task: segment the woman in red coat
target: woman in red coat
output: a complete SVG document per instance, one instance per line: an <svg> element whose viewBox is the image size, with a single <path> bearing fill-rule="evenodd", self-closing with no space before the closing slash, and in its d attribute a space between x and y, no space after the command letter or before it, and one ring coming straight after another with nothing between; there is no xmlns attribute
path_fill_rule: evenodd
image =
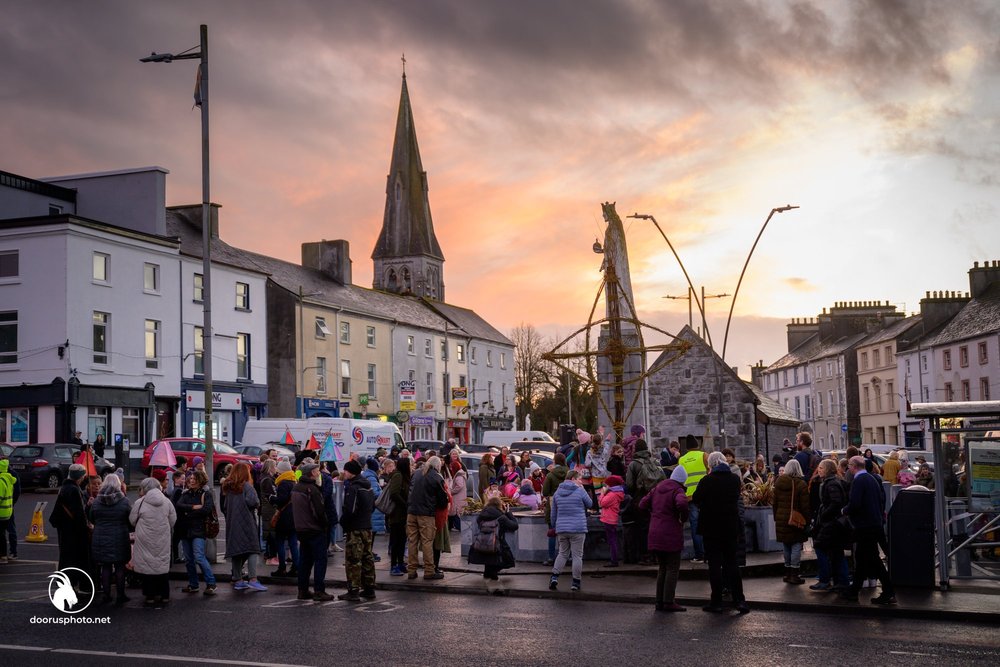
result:
<svg viewBox="0 0 1000 667"><path fill-rule="evenodd" d="M661 482L639 502L639 507L651 513L648 537L648 550L655 554L659 566L656 591L656 610L663 612L684 612L686 608L677 604L675 600L676 587L679 575L680 559L684 544L684 534L683 525L689 516L688 500L684 485L687 478L687 471L681 466L677 466L672 473L670 478Z"/></svg>

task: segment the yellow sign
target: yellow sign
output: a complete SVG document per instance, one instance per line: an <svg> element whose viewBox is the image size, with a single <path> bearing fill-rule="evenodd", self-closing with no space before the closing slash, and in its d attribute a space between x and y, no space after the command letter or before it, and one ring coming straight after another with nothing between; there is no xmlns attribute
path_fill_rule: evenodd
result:
<svg viewBox="0 0 1000 667"><path fill-rule="evenodd" d="M468 391L467 387L453 387L451 390L451 407L459 408L468 407Z"/></svg>
<svg viewBox="0 0 1000 667"><path fill-rule="evenodd" d="M45 523L43 517L43 512L48 502L37 502L32 517L32 519L28 534L24 540L28 542L44 542L48 540L45 530Z"/></svg>

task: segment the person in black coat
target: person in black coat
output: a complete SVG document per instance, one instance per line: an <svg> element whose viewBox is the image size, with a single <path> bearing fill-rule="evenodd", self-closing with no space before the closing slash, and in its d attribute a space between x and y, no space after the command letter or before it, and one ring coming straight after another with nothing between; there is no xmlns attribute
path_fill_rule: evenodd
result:
<svg viewBox="0 0 1000 667"><path fill-rule="evenodd" d="M363 469L358 461L351 460L346 463L342 474L344 480L344 496L340 523L345 533L345 569L348 582L348 592L337 597L342 600L357 602L362 598L374 600L375 567L372 549L372 517L375 499L370 482L362 476Z"/></svg>
<svg viewBox="0 0 1000 667"><path fill-rule="evenodd" d="M205 520L215 512L215 506L212 490L206 487L208 478L205 472L196 469L187 479L188 487L181 495L176 504L177 518L175 530L179 536L184 550L186 567L189 585L181 590L186 593L196 593L199 589L197 569L199 566L206 582L205 595L214 595L216 591L216 581L213 570L205 555Z"/></svg>
<svg viewBox="0 0 1000 667"><path fill-rule="evenodd" d="M851 486L848 505L843 508L842 513L849 517L854 529L854 539L856 546L855 558L856 566L853 581L850 589L842 594L842 598L856 603L863 582L869 578L877 578L882 584L882 593L870 601L874 604L883 605L896 604L893 586L878 552L879 545L886 540L883 529L884 511L884 489L880 479L866 470L866 463L864 457L856 456L849 460L849 468L854 474Z"/></svg>
<svg viewBox="0 0 1000 667"><path fill-rule="evenodd" d="M711 593L710 604L702 608L706 612L719 613L723 611L722 602L723 589L728 589L738 612L742 614L749 613L749 608L744 595L737 554L739 538L744 529L740 517L741 479L733 473L721 452L714 452L708 456L708 466L711 472L700 480L691 500L700 510L698 531L704 539L705 551L709 566Z"/></svg>
<svg viewBox="0 0 1000 667"><path fill-rule="evenodd" d="M505 540L505 534L519 530L517 521L511 512L503 508L502 501L497 497L491 497L477 518L477 525L480 531L484 522L497 520L497 550L493 553L486 553L470 547L468 558L470 564L484 564L483 579L498 580L499 570L513 568L516 564L513 552Z"/></svg>
<svg viewBox="0 0 1000 667"><path fill-rule="evenodd" d="M821 591L842 590L848 586L846 562L844 558L843 550L849 539L840 520L842 508L848 503L848 484L837 476L837 463L829 459L824 459L818 466L818 478L814 479L813 486L818 489L813 522L814 545L819 563L819 582L810 586L811 590Z"/></svg>
<svg viewBox="0 0 1000 667"><path fill-rule="evenodd" d="M120 606L128 601L125 591L125 565L131 558L130 531L129 514L131 510L131 503L124 495L119 477L113 474L107 476L102 484L97 497L88 510L88 518L94 527L91 549L93 561L100 566L101 585L103 593L102 603L111 602L111 578L114 573L117 594L116 605Z"/></svg>
<svg viewBox="0 0 1000 667"><path fill-rule="evenodd" d="M81 485L86 481L86 470L81 464L71 464L68 476L61 487L48 523L57 529L59 554L58 566L60 570L71 567L89 572L89 535L84 494ZM85 577L78 572L72 570L68 575L78 592L84 591L87 585Z"/></svg>
<svg viewBox="0 0 1000 667"><path fill-rule="evenodd" d="M295 475L287 461L283 461L277 465L278 474L274 485L275 493L268 498L271 505L275 508L278 518L274 531L276 552L278 560L278 569L272 572L273 577L297 577L300 558L298 539L295 530L295 524L291 502L292 498L292 491L296 483ZM292 560L292 568L286 571L285 545L287 544Z"/></svg>

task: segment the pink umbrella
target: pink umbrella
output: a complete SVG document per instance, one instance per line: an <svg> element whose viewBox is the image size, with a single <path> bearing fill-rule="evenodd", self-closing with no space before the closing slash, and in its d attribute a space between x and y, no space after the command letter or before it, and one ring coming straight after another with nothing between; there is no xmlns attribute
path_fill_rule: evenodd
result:
<svg viewBox="0 0 1000 667"><path fill-rule="evenodd" d="M150 459L150 466L161 467L173 467L177 465L176 458L168 441L161 441L154 446Z"/></svg>

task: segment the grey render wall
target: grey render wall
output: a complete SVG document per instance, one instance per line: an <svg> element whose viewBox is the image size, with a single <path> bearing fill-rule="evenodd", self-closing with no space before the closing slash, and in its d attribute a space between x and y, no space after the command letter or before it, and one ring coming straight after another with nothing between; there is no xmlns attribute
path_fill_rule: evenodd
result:
<svg viewBox="0 0 1000 667"><path fill-rule="evenodd" d="M295 319L297 314L296 303L297 297L268 279L266 289L267 335L268 417L294 418L296 414L296 349L297 345Z"/></svg>

